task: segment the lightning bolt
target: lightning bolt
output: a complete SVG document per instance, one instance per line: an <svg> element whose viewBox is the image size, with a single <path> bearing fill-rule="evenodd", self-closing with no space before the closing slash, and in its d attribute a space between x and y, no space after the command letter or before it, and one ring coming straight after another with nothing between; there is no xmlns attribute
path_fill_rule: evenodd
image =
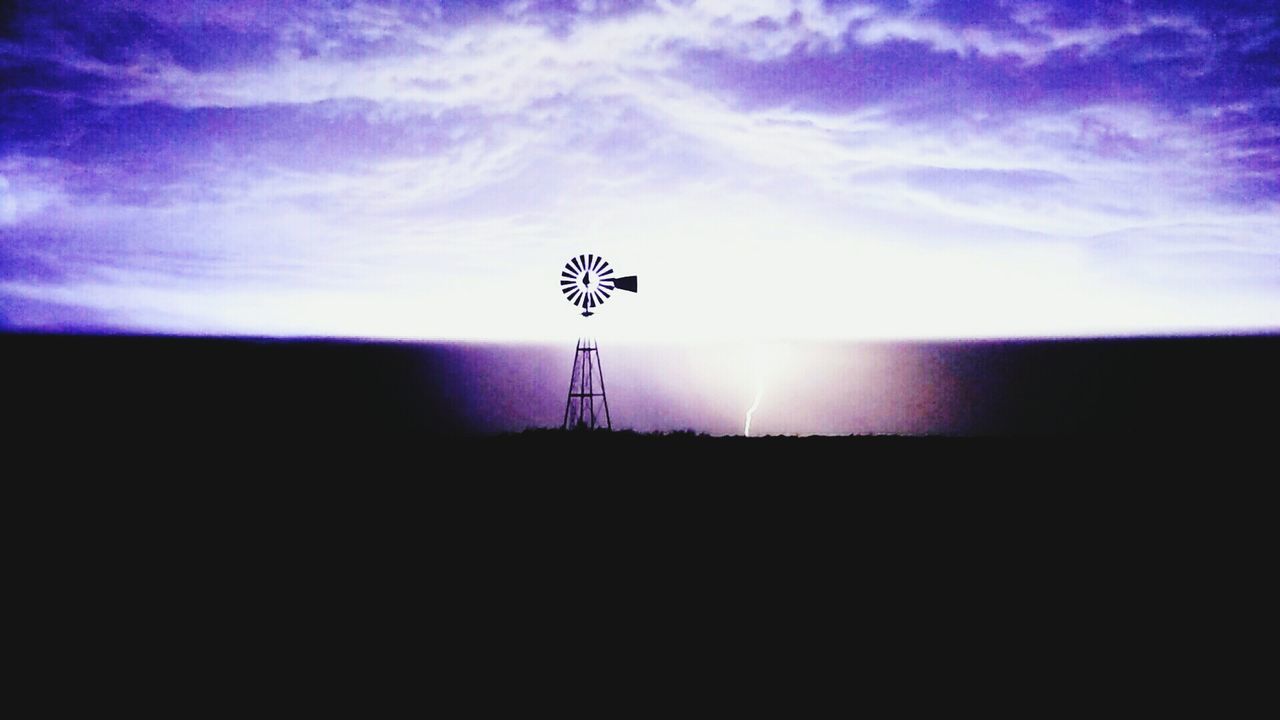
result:
<svg viewBox="0 0 1280 720"><path fill-rule="evenodd" d="M750 432L752 416L759 406L763 390L763 376L757 376L757 388L753 403L747 411L744 429L744 435L750 438Z"/></svg>

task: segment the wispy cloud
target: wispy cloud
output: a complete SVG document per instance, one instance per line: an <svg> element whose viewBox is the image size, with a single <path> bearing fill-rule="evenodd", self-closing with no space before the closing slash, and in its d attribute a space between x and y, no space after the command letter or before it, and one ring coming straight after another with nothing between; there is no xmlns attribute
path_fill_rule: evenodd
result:
<svg viewBox="0 0 1280 720"><path fill-rule="evenodd" d="M1280 24L1259 5L1034 3L884 3L740 0L736 2L422 3L225 3L200 11L185 3L99 2L14 12L0 36L0 244L2 321L10 327L53 327L60 307L103 326L148 331L455 337L559 337L567 310L548 279L564 256L592 248L654 277L642 298L599 319L630 335L665 336L717 332L736 335L883 336L1055 335L1280 327L1280 61ZM707 276L754 290L747 302Z"/></svg>

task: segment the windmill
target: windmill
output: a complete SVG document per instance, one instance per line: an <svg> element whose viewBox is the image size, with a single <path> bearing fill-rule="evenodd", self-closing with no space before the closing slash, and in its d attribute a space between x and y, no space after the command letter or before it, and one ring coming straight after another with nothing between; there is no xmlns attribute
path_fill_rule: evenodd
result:
<svg viewBox="0 0 1280 720"><path fill-rule="evenodd" d="M606 428L612 429L597 341L581 337L577 344L562 428L579 428L594 429L598 428L597 397L602 406ZM637 276L616 276L613 268L600 256L588 254L572 258L565 264L560 281L561 290L567 300L582 309L581 316L587 317L616 291L637 292Z"/></svg>

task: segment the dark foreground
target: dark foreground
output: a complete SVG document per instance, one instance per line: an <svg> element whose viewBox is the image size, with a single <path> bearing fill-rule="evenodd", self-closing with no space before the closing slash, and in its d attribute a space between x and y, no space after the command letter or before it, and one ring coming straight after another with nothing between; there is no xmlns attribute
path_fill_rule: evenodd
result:
<svg viewBox="0 0 1280 720"><path fill-rule="evenodd" d="M921 482L921 490L946 486L958 493L953 499L963 504L978 500L973 490L984 487L998 493L987 500L1000 505L1023 492L1055 494L1065 504L1076 491L1091 492L1105 487L1111 502L1119 503L1127 492L1168 496L1181 482L1260 481L1265 475L1258 463L1273 445L1267 439L1247 436L1157 437L1056 436L1018 437L902 436L898 435L719 437L689 432L647 433L544 429L482 437L455 438L431 443L435 455L444 458L465 457L463 468L484 469L511 462L518 477L549 477L568 482L619 479L645 479L659 484L692 476L715 482L728 481L741 489L742 483L763 480L799 480L829 486L857 487L859 493L904 492L898 481ZM1014 495L1001 497L997 494L1017 487Z"/></svg>
<svg viewBox="0 0 1280 720"><path fill-rule="evenodd" d="M528 490L501 492L502 503L570 507L613 485L650 488L627 502L658 502L665 483L705 480L707 497L680 502L713 504L716 484L732 483L737 501L754 482L763 490L780 481L800 481L858 494L860 508L912 492L937 507L1068 507L1079 501L1131 508L1173 497L1177 486L1209 488L1224 482L1257 482L1267 475L1280 426L1280 337L1065 342L901 345L880 348L887 363L870 375L879 395L848 391L837 363L809 400L833 412L860 413L864 403L879 403L908 435L879 431L874 413L864 416L872 431L798 437L734 437L742 408L730 404L727 415L715 415L715 397L704 405L655 389L663 378L644 377L647 366L621 367L624 351L614 353L610 390L616 424L697 427L700 416L720 432L586 432L524 429L557 424L563 411L564 354L560 348L175 338L0 335L7 382L3 399L9 467L28 478L67 476L79 479L162 478L171 491L208 480L227 485L265 479L308 487L296 497L317 497L318 484L335 479L432 480L430 492L474 492L473 479L531 486ZM834 347L825 354L838 360L864 351ZM560 494L538 495L547 480L561 485ZM276 484L277 503L295 497ZM417 508L416 501L402 497L393 504ZM803 404L794 419L805 421Z"/></svg>
<svg viewBox="0 0 1280 720"><path fill-rule="evenodd" d="M493 436L561 423L572 350L556 346L426 344L118 336L43 336L0 333L0 357L4 370L3 404L6 421L19 436L54 440L114 437L145 447L163 438L210 444L310 443L321 437L354 437L447 449L450 439ZM1280 429L1280 336L1212 338L964 343L837 344L806 347L796 355L812 361L770 385L752 429L760 434L881 435L1137 438L1275 438ZM717 436L739 434L752 390L743 357L674 347L612 347L605 355L614 426L648 432L688 429ZM762 447L759 441L680 434L654 438L627 434L591 442L636 451L700 447L737 450ZM569 439L548 433L497 439L487 447L563 446ZM793 441L763 441L770 448L800 447ZM833 441L817 438L803 445L831 447Z"/></svg>
<svg viewBox="0 0 1280 720"><path fill-rule="evenodd" d="M306 698L336 671L339 687L365 672L417 689L424 673L478 707L498 689L523 703L545 701L546 683L495 685L494 678L576 670L613 699L636 694L618 678L699 678L717 666L745 699L731 656L764 668L771 681L796 670L797 686L872 686L899 710L922 697L955 707L1114 706L1114 688L1128 688L1143 708L1162 696L1206 713L1232 709L1240 683L1264 687L1265 678L1231 642L1251 642L1272 612L1267 591L1277 417L1280 341L1265 339L919 348L907 354L925 374L955 382L967 413L937 417L959 436L719 437L694 433L497 432L467 399L531 398L539 413L557 414L555 393L544 406L520 384L495 384L473 360L494 356L493 349L143 338L0 337L5 376L5 500L14 616L38 640L16 652L52 686L45 696L67 695L57 663L83 664L104 687L76 682L101 703L175 692L180 702L216 695L245 676ZM1189 703L1184 688L1203 688L1216 670L1230 681ZM361 692L351 709L365 710L378 693ZM769 708L795 712L796 693ZM186 686L194 677L211 677L220 687ZM121 667L130 679L116 683L104 670ZM555 685L556 701L580 691ZM142 671L132 656L155 658Z"/></svg>

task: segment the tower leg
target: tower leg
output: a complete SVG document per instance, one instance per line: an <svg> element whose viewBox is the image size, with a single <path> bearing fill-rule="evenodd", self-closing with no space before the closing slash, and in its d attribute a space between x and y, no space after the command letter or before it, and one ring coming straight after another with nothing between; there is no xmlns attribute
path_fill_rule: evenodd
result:
<svg viewBox="0 0 1280 720"><path fill-rule="evenodd" d="M586 416L585 403L589 402L591 373L589 364L590 358L588 341L583 340L578 354L580 375L577 420L575 427L581 428L586 426Z"/></svg>
<svg viewBox="0 0 1280 720"><path fill-rule="evenodd" d="M578 375L579 363L579 358L581 350L581 338L575 348L575 353L573 366L571 370L571 375L562 429L568 429L574 395L574 385Z"/></svg>
<svg viewBox="0 0 1280 720"><path fill-rule="evenodd" d="M600 381L600 396L602 400L605 412L608 430L612 430L611 417L609 411L601 361L600 360L597 341L596 346L596 366Z"/></svg>
<svg viewBox="0 0 1280 720"><path fill-rule="evenodd" d="M593 368L594 364L592 356L593 349L586 354L587 375L587 397L590 409L590 422L589 427L593 429L596 427L595 398L593 376Z"/></svg>

